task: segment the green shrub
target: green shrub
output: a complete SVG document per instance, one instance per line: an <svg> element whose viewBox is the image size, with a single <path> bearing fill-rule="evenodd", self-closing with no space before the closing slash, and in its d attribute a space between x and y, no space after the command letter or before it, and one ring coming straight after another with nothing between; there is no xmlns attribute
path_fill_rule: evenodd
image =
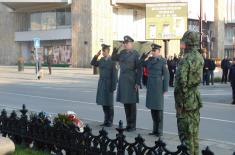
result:
<svg viewBox="0 0 235 155"><path fill-rule="evenodd" d="M221 77L215 77L214 80L214 82L221 82Z"/></svg>
<svg viewBox="0 0 235 155"><path fill-rule="evenodd" d="M52 67L68 67L71 65L69 64L52 64ZM35 66L35 63L26 63L23 65L28 66ZM41 65L44 67L47 67L49 65L45 63Z"/></svg>

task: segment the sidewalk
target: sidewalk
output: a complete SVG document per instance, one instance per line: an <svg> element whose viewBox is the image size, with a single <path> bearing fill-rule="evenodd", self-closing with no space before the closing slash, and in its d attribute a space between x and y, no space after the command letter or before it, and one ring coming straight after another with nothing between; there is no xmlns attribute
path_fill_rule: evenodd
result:
<svg viewBox="0 0 235 155"><path fill-rule="evenodd" d="M210 149L210 150L214 152L215 155L232 155L235 150L235 144L231 144L214 141L212 141L204 139L200 139L200 150L205 149L208 145ZM158 139L157 137L147 135L151 132L150 130L142 129L138 129L134 132L124 132L124 133L126 136L126 140L129 142L134 142L134 140L138 135L139 133L145 140L145 144L148 146L153 146ZM175 151L177 150L177 146L180 145L180 141L179 140L178 135L177 135L166 133L165 132L162 138L162 139L166 144L166 148L170 150L171 151ZM96 122L85 120L84 119L85 124L87 124L92 128L92 132L94 135L98 135L100 130L103 128L101 126L98 126L102 123L100 122ZM108 133L108 135L111 139L116 137L117 131L115 130L118 126L117 124L112 127L109 128L107 127L104 128Z"/></svg>

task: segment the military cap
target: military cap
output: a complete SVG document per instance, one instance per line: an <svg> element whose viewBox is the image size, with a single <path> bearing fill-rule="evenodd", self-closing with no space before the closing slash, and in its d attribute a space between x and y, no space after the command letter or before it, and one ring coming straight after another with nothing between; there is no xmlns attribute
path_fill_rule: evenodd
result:
<svg viewBox="0 0 235 155"><path fill-rule="evenodd" d="M190 31L186 31L183 36L181 40L186 44L184 45L193 46L199 46L200 38L199 33L197 32Z"/></svg>
<svg viewBox="0 0 235 155"><path fill-rule="evenodd" d="M110 48L110 45L102 44L101 43L102 50L104 50Z"/></svg>
<svg viewBox="0 0 235 155"><path fill-rule="evenodd" d="M124 35L124 41L122 42L134 42L134 38L133 40L130 36L126 35L125 37Z"/></svg>
<svg viewBox="0 0 235 155"><path fill-rule="evenodd" d="M162 48L161 47L161 46L157 44L153 44L151 46L153 51L154 50Z"/></svg>

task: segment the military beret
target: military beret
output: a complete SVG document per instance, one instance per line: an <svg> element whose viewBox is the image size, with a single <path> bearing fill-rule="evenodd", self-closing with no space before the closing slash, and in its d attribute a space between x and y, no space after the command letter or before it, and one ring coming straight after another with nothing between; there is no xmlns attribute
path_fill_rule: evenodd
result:
<svg viewBox="0 0 235 155"><path fill-rule="evenodd" d="M157 44L153 44L151 45L152 49L153 50L162 48L161 47L161 46Z"/></svg>
<svg viewBox="0 0 235 155"><path fill-rule="evenodd" d="M109 48L110 48L110 45L102 44L101 43L102 50Z"/></svg>
<svg viewBox="0 0 235 155"><path fill-rule="evenodd" d="M124 35L124 41L122 42L134 42L134 38L133 40L130 36L126 35L125 37Z"/></svg>

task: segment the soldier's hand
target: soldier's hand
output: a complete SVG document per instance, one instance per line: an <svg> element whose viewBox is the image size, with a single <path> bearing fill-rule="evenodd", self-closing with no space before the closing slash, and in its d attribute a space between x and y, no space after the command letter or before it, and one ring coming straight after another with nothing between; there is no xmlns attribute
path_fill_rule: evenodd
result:
<svg viewBox="0 0 235 155"><path fill-rule="evenodd" d="M113 48L113 53L118 53L118 48L114 47L116 48Z"/></svg>
<svg viewBox="0 0 235 155"><path fill-rule="evenodd" d="M183 113L182 112L182 108L181 107L177 107L176 109L176 113L179 114Z"/></svg>
<svg viewBox="0 0 235 155"><path fill-rule="evenodd" d="M137 84L135 84L135 89L137 92L140 86Z"/></svg>
<svg viewBox="0 0 235 155"><path fill-rule="evenodd" d="M142 54L140 59L143 60L145 60L146 56L147 57L145 53Z"/></svg>
<svg viewBox="0 0 235 155"><path fill-rule="evenodd" d="M99 56L101 54L101 50L99 50L96 55L97 56Z"/></svg>

